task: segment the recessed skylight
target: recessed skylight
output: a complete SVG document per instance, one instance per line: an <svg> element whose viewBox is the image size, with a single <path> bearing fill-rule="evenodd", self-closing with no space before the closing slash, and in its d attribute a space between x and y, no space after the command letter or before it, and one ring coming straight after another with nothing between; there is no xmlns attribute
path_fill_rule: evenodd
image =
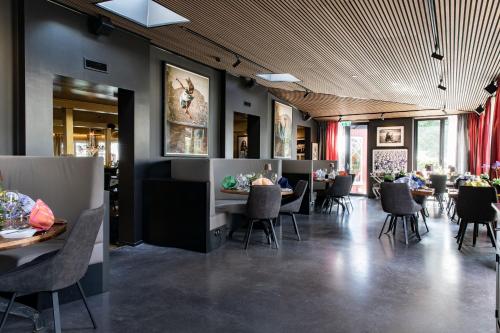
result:
<svg viewBox="0 0 500 333"><path fill-rule="evenodd" d="M115 14L123 17L148 28L181 23L189 22L189 20L163 6L152 0L111 0L98 3L96 5Z"/></svg>
<svg viewBox="0 0 500 333"><path fill-rule="evenodd" d="M267 73L265 74L257 74L257 76L265 80L275 82L299 82L301 81L294 76L288 73L277 74Z"/></svg>

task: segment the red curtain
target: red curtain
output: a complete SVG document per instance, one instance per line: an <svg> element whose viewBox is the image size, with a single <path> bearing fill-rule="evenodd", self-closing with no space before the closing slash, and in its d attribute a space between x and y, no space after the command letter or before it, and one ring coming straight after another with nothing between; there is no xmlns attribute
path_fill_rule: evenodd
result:
<svg viewBox="0 0 500 333"><path fill-rule="evenodd" d="M497 161L500 161L500 80L498 80L497 83L496 101L494 107L494 116L492 132L491 153L491 164L496 164ZM496 172L492 169L490 172L492 177L496 177ZM500 175L500 170L498 170L498 171Z"/></svg>
<svg viewBox="0 0 500 333"><path fill-rule="evenodd" d="M469 138L469 168L471 173L478 175L482 173L489 173L491 163L491 146L492 142L491 119L491 112L492 114L490 99L489 97L485 105L485 112L478 116L478 115L472 113L468 115Z"/></svg>
<svg viewBox="0 0 500 333"><path fill-rule="evenodd" d="M338 138L338 122L333 121L329 121L327 125L326 138L326 159L329 160L338 160L337 140Z"/></svg>
<svg viewBox="0 0 500 333"><path fill-rule="evenodd" d="M468 157L469 165L469 171L474 174L476 173L477 155L478 134L479 120L479 116L474 113L469 113L467 123L468 127L469 147L469 159Z"/></svg>

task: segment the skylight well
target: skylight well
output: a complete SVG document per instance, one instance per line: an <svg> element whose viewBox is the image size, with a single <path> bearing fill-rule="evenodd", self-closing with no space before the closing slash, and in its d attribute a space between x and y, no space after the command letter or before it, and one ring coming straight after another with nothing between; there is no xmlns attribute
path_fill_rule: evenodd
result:
<svg viewBox="0 0 500 333"><path fill-rule="evenodd" d="M181 23L189 22L189 20L152 0L112 0L98 3L96 5L104 9L148 28Z"/></svg>
<svg viewBox="0 0 500 333"><path fill-rule="evenodd" d="M257 76L265 80L273 82L300 82L300 80L291 74L287 73L275 74L270 73L266 73L264 74L257 74Z"/></svg>

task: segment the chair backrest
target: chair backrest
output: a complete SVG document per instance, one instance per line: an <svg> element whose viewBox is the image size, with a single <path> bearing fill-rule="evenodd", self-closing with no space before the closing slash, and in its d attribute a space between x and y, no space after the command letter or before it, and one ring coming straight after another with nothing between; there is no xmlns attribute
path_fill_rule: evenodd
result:
<svg viewBox="0 0 500 333"><path fill-rule="evenodd" d="M79 218L73 226L68 235L62 248L53 259L52 263L54 271L53 276L57 278L54 282L53 290L61 289L73 285L83 277L87 270L90 259L93 249L95 240L102 223L104 215L104 206L93 209L89 209L82 212Z"/></svg>
<svg viewBox="0 0 500 333"><path fill-rule="evenodd" d="M473 222L490 222L496 220L496 213L491 204L497 202L497 194L494 187L484 187L460 186L456 205L458 217Z"/></svg>
<svg viewBox="0 0 500 333"><path fill-rule="evenodd" d="M353 179L351 175L346 175L348 176L336 176L334 182L329 187L327 191L327 194L332 196L339 197L346 196L350 194L350 192L352 185L352 179Z"/></svg>
<svg viewBox="0 0 500 333"><path fill-rule="evenodd" d="M458 177L454 182L455 183L454 186L456 189L459 189L460 187L465 185L467 181L467 179L462 177Z"/></svg>
<svg viewBox="0 0 500 333"><path fill-rule="evenodd" d="M294 190L294 194L292 199L286 203L286 204L290 211L294 212L298 212L299 211L302 204L303 198L305 194L308 187L308 182L304 180L299 180L296 185Z"/></svg>
<svg viewBox="0 0 500 333"><path fill-rule="evenodd" d="M446 192L446 189L447 175L443 175L431 174L430 177L431 184L431 188L435 188L435 194L442 194Z"/></svg>
<svg viewBox="0 0 500 333"><path fill-rule="evenodd" d="M405 183L382 182L380 191L382 208L385 212L398 215L403 215L410 214L414 213L415 202L414 202L409 186Z"/></svg>
<svg viewBox="0 0 500 333"><path fill-rule="evenodd" d="M273 219L278 217L281 204L281 189L279 185L260 185L256 186L251 186L247 204L247 217L250 219Z"/></svg>

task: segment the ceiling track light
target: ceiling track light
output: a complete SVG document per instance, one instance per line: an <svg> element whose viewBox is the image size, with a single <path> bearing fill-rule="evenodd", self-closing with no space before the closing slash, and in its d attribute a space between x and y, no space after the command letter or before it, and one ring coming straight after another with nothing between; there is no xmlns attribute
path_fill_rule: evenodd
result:
<svg viewBox="0 0 500 333"><path fill-rule="evenodd" d="M380 116L380 118L383 122L384 120L384 114L383 112Z"/></svg>
<svg viewBox="0 0 500 333"><path fill-rule="evenodd" d="M310 91L308 90L306 90L304 96L302 97L306 98L310 93Z"/></svg>
<svg viewBox="0 0 500 333"><path fill-rule="evenodd" d="M496 84L495 86L495 81L492 81L489 85L484 88L488 93L492 95L493 94L496 92L497 88Z"/></svg>
<svg viewBox="0 0 500 333"><path fill-rule="evenodd" d="M444 56L438 53L436 52L438 51L434 51L431 55L432 58L436 59L441 61L444 57Z"/></svg>
<svg viewBox="0 0 500 333"><path fill-rule="evenodd" d="M239 57L237 55L236 60L232 65L233 69L234 68L238 67L241 63L241 61Z"/></svg>
<svg viewBox="0 0 500 333"><path fill-rule="evenodd" d="M484 107L481 105L479 105L478 108L475 109L476 113L479 115L481 115L482 112L484 112Z"/></svg>
<svg viewBox="0 0 500 333"><path fill-rule="evenodd" d="M444 91L446 91L447 87L446 89L446 86L443 85L443 79L441 76L440 83L438 86L438 88Z"/></svg>
<svg viewBox="0 0 500 333"><path fill-rule="evenodd" d="M343 117L342 115L340 116L339 117L338 122L341 122Z"/></svg>

